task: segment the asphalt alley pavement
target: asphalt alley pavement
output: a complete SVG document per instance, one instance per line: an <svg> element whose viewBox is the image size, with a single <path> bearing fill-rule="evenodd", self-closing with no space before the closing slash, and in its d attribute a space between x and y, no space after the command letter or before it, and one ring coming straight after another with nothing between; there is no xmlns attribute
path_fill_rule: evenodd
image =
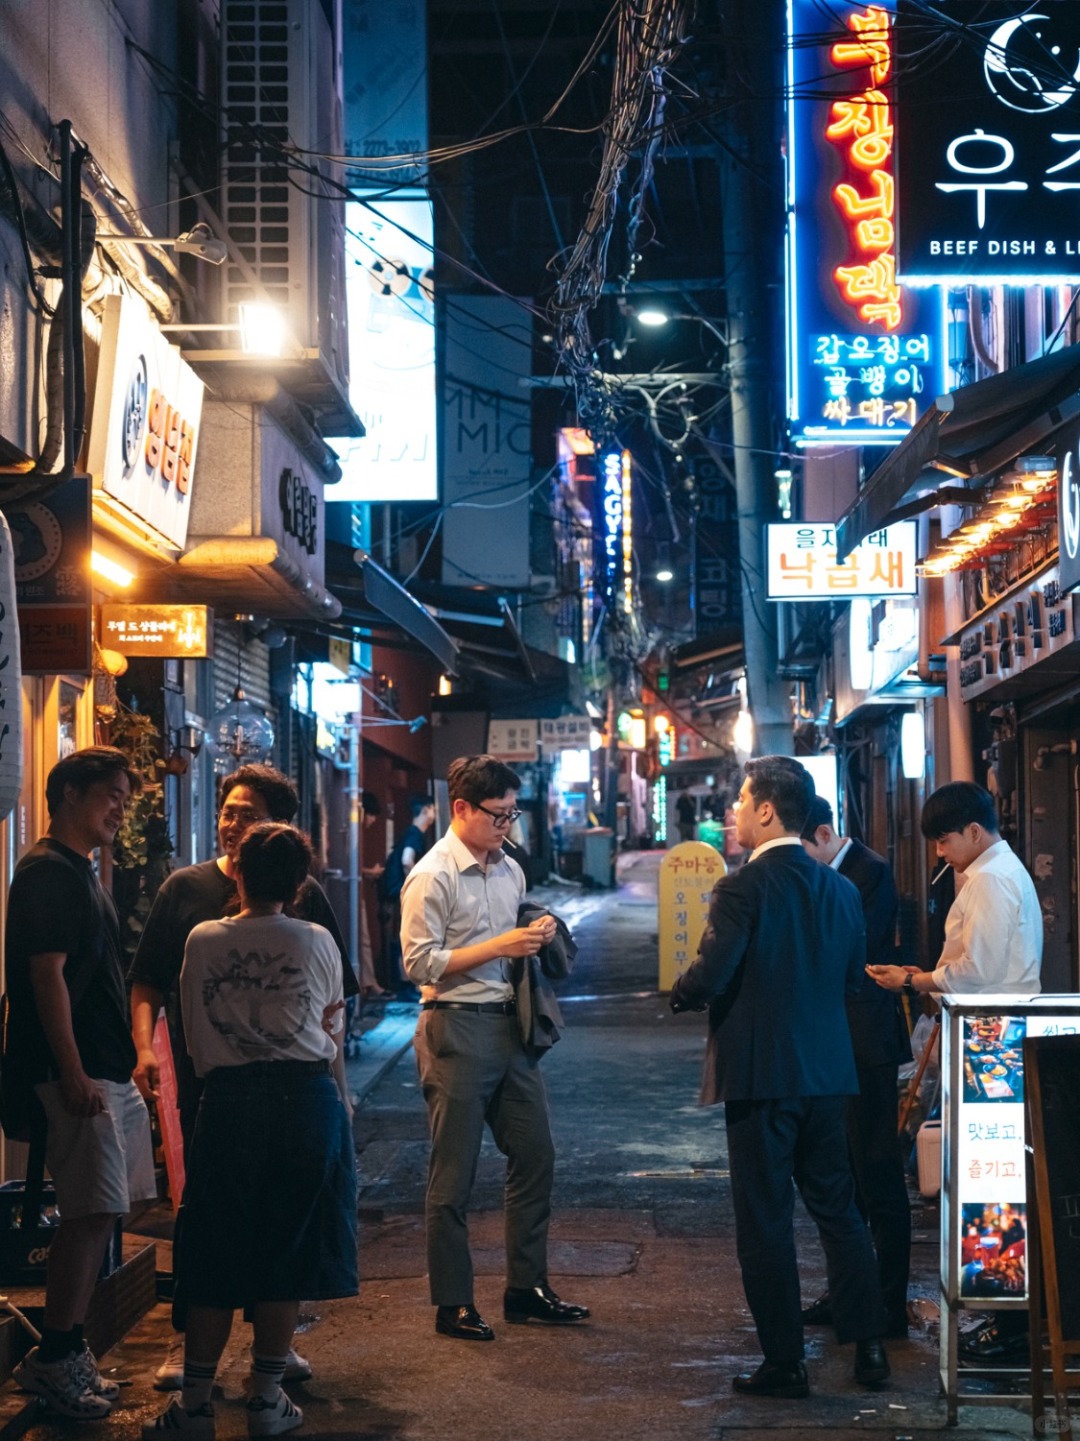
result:
<svg viewBox="0 0 1080 1441"><path fill-rule="evenodd" d="M851 1378L852 1352L821 1329L807 1331L811 1397L799 1402L735 1397L730 1377L761 1359L736 1265L722 1112L695 1104L706 1028L703 1015L673 1017L656 989L656 877L660 856L648 853L620 858L620 885L607 893L554 885L535 893L572 924L580 949L575 971L561 989L566 1035L544 1062L558 1153L550 1279L560 1295L591 1307L591 1321L576 1328L506 1327L501 1317L503 1160L488 1140L478 1163L471 1228L479 1308L498 1332L494 1344L465 1343L436 1336L426 1287L422 1211L427 1148L425 1116L409 1039L416 1008L393 1006L365 1039L350 1076L362 1097L355 1123L360 1178L362 1294L359 1299L315 1306L297 1346L315 1366L315 1380L292 1389L307 1418L299 1436L396 1441L495 1441L582 1436L598 1441L742 1441L780 1433L792 1438L930 1438L947 1430L945 1404L938 1394L936 1311L937 1215L916 1202L911 1338L888 1344L894 1379L886 1390L864 1391ZM168 1313L160 1306L104 1362L131 1382L116 1413L95 1430L112 1441L132 1441L163 1400L150 1389L151 1373L163 1354ZM950 1436L988 1441L1032 1434L1025 1402L964 1407ZM226 1356L216 1432L221 1440L245 1435L241 1392L250 1332L238 1322ZM805 1298L823 1289L824 1267L813 1226L799 1210L798 1230ZM39 1441L72 1434L70 1424L37 1423L26 1434Z"/></svg>

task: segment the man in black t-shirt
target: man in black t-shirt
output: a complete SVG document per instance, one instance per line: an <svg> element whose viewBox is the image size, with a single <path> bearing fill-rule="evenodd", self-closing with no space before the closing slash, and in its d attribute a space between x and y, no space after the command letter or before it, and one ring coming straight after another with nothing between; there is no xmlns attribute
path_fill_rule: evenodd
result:
<svg viewBox="0 0 1080 1441"><path fill-rule="evenodd" d="M6 924L6 963L11 1009L8 1035L17 1036L20 1067L33 1080L46 1120L45 1160L53 1179L61 1219L48 1253L44 1323L40 1342L15 1369L16 1380L64 1416L90 1421L108 1415L120 1392L117 1383L104 1381L83 1339L83 1325L98 1272L117 1218L157 1195L146 1106L131 1078L136 1057L128 1026L118 920L113 902L95 875L89 856L98 848L111 845L140 779L121 750L93 747L70 754L53 767L46 784L50 829L18 862L10 888Z"/></svg>
<svg viewBox="0 0 1080 1441"><path fill-rule="evenodd" d="M146 1098L156 1100L159 1080L158 1059L153 1048L153 1031L163 1004L168 1007L185 1157L193 1134L201 1088L186 1047L177 991L187 938L196 925L225 916L238 907L234 865L240 844L249 827L265 819L290 823L298 810L298 795L290 778L268 765L245 765L222 780L218 826L219 858L177 870L164 881L155 898L129 972L131 987L131 1029L137 1053L135 1081ZM313 877L308 877L289 914L324 926L332 934L341 955L344 997L357 995L359 987L334 913L323 889ZM162 1390L180 1389L183 1380L179 1332L166 1360L155 1374L155 1385ZM309 1379L312 1370L306 1361L290 1351L286 1380ZM346 1094L341 1028L334 1067L342 1095Z"/></svg>

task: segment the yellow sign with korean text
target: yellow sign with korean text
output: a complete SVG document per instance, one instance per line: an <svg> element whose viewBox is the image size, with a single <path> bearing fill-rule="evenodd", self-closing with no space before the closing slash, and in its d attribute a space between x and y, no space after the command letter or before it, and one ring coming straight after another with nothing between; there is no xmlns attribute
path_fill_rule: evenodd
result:
<svg viewBox="0 0 1080 1441"><path fill-rule="evenodd" d="M767 599L777 601L843 601L858 596L880 598L915 594L917 590L916 563L917 527L913 521L900 522L871 533L840 562L837 558L835 525L808 522L767 525Z"/></svg>
<svg viewBox="0 0 1080 1441"><path fill-rule="evenodd" d="M695 958L708 917L711 893L715 883L728 872L726 863L718 851L704 842L688 841L679 844L668 851L660 867L659 882L659 990L667 993Z"/></svg>
<svg viewBox="0 0 1080 1441"><path fill-rule="evenodd" d="M126 656L154 656L160 658L200 658L212 656L213 611L206 606L173 604L119 605L105 604L100 607L100 636L102 646Z"/></svg>

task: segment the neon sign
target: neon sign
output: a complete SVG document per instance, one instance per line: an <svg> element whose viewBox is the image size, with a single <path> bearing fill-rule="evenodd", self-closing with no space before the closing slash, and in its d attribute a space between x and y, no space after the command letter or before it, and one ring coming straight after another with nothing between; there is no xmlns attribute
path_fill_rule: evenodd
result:
<svg viewBox="0 0 1080 1441"><path fill-rule="evenodd" d="M624 514L623 487L623 460L618 452L609 452L602 457L602 508L606 588L609 596L615 593L621 551L620 540Z"/></svg>
<svg viewBox="0 0 1080 1441"><path fill-rule="evenodd" d="M897 193L894 175L895 113L889 96L895 79L892 6L841 4L828 7L835 22L823 35L822 8L815 0L789 0L788 85L788 376L789 414L796 443L896 444L910 432L929 399L948 388L945 371L947 351L944 307L940 293L906 289L897 280Z"/></svg>
<svg viewBox="0 0 1080 1441"><path fill-rule="evenodd" d="M621 458L622 530L622 561L624 606L627 614L632 612L632 476L631 456L629 450L623 450Z"/></svg>
<svg viewBox="0 0 1080 1441"><path fill-rule="evenodd" d="M836 267L832 275L843 297L857 312L862 321L894 332L903 320L902 296L895 277L895 186L890 164L893 146L893 128L889 101L882 89L893 65L889 15L879 6L870 5L864 13L849 14L846 24L860 39L834 44L829 54L835 66L869 67L873 88L833 103L825 138L844 150L847 160L867 182L862 189L844 181L833 188L833 199L848 225L850 240L863 263Z"/></svg>

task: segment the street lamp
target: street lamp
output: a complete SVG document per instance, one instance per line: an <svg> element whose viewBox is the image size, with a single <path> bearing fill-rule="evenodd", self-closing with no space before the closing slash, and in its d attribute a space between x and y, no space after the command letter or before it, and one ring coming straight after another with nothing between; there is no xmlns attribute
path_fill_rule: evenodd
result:
<svg viewBox="0 0 1080 1441"><path fill-rule="evenodd" d="M208 263L220 266L228 257L228 247L226 242L214 237L206 222L199 222L189 230L174 238L165 237L98 233L94 239L102 242L121 243L139 246L161 246L173 249L182 254L189 254Z"/></svg>
<svg viewBox="0 0 1080 1441"><path fill-rule="evenodd" d="M693 321L707 328L724 346L728 345L728 339L715 323L704 316L693 312L682 312L670 313L658 307L650 306L630 313L638 323L650 328L660 328L672 321Z"/></svg>

